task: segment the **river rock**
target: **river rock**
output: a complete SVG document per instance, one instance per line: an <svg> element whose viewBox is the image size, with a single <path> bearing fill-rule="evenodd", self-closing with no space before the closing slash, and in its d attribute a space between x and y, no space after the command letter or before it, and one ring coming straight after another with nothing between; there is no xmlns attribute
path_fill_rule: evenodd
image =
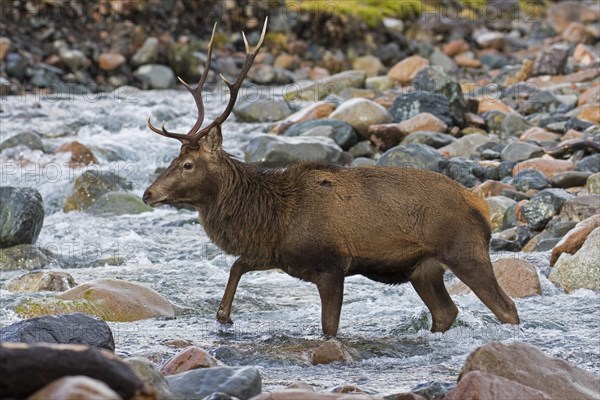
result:
<svg viewBox="0 0 600 400"><path fill-rule="evenodd" d="M516 164L512 170L513 176L517 175L521 170L536 170L540 172L548 178L552 178L556 174L573 170L574 166L573 162L566 160L560 160L549 158L534 158Z"/></svg>
<svg viewBox="0 0 600 400"><path fill-rule="evenodd" d="M386 75L384 76L374 76L366 79L365 84L365 88L368 89L373 90L377 92L381 92L385 91L394 87L395 83L393 79Z"/></svg>
<svg viewBox="0 0 600 400"><path fill-rule="evenodd" d="M169 387L169 385L166 379L147 358L141 357L133 357L125 360L125 363L130 367L146 386L150 387L156 395L156 400L172 400L174 397Z"/></svg>
<svg viewBox="0 0 600 400"><path fill-rule="evenodd" d="M24 146L32 150L37 150L44 151L44 146L41 137L36 133L32 131L27 130L16 134L8 136L3 132L3 137L0 143L0 151L19 146Z"/></svg>
<svg viewBox="0 0 600 400"><path fill-rule="evenodd" d="M0 398L26 398L38 390L62 377L83 375L104 382L123 399L138 398L153 398L153 393L136 375L131 368L111 351L85 345L45 344L0 343L0 374L3 378L3 383L0 387Z"/></svg>
<svg viewBox="0 0 600 400"><path fill-rule="evenodd" d="M131 193L123 192L109 192L102 195L92 204L88 210L89 214L104 216L104 217L131 214L139 214L145 212L152 212L153 208L145 204L140 198L140 197Z"/></svg>
<svg viewBox="0 0 600 400"><path fill-rule="evenodd" d="M299 123L291 127L285 131L284 136L294 137L295 136L301 136L313 129L319 127L329 127L332 129L332 133L329 137L335 141L342 149L346 150L358 142L358 134L352 126L346 122L335 119L325 118L327 119L318 119Z"/></svg>
<svg viewBox="0 0 600 400"><path fill-rule="evenodd" d="M537 54L532 67L531 76L546 75L562 75L564 71L564 67L569 56L570 46L564 43L559 43L544 49Z"/></svg>
<svg viewBox="0 0 600 400"><path fill-rule="evenodd" d="M0 37L0 61L3 61L6 55L10 50L11 46L11 42L10 38L6 37Z"/></svg>
<svg viewBox="0 0 600 400"><path fill-rule="evenodd" d="M321 101L310 105L294 113L282 121L281 121L271 128L270 132L278 135L283 134L295 126L306 122L323 119L327 118L335 109L336 105L326 101ZM300 134L292 134L288 136L297 136Z"/></svg>
<svg viewBox="0 0 600 400"><path fill-rule="evenodd" d="M37 271L35 272L30 272L20 276L16 276L8 280L4 285L4 289L13 292L28 292L51 291L56 291L60 292L68 290L76 286L74 278L69 273L58 271Z"/></svg>
<svg viewBox="0 0 600 400"><path fill-rule="evenodd" d="M288 84L294 81L292 74L286 69L280 68L265 64L258 64L252 68L249 74L248 73L248 78L253 82L262 85L283 85Z"/></svg>
<svg viewBox="0 0 600 400"><path fill-rule="evenodd" d="M349 393L332 393L316 392L303 388L298 389L292 389L280 390L269 392L264 392L259 395L252 398L251 400L334 400L382 400L386 399L391 400L426 400L423 397L410 393L393 394L385 397L359 394L353 392Z"/></svg>
<svg viewBox="0 0 600 400"><path fill-rule="evenodd" d="M401 84L406 85L411 83L413 79L421 69L429 65L429 61L425 58L416 55L408 57L394 65L388 72L388 76L395 80Z"/></svg>
<svg viewBox="0 0 600 400"><path fill-rule="evenodd" d="M444 400L487 399L503 399L536 400L551 400L551 397L541 391L508 379L498 376L478 371L472 371L465 375L453 390L446 394Z"/></svg>
<svg viewBox="0 0 600 400"><path fill-rule="evenodd" d="M510 207L516 204L516 201L507 197L503 196L491 196L486 198L486 201L489 208L490 216L490 220L493 231L500 231L503 227L503 223L505 216L505 214Z"/></svg>
<svg viewBox="0 0 600 400"><path fill-rule="evenodd" d="M533 196L530 201L521 208L521 213L524 219L533 230L541 230L551 218L558 214L565 202L572 196L563 189L545 189Z"/></svg>
<svg viewBox="0 0 600 400"><path fill-rule="evenodd" d="M140 66L146 64L151 64L156 62L158 58L159 42L157 38L153 37L148 37L144 42L142 46L137 50L131 58L131 64L134 66Z"/></svg>
<svg viewBox="0 0 600 400"><path fill-rule="evenodd" d="M343 343L336 339L329 339L321 344L321 345L312 352L311 361L313 365L326 364L338 361L337 362L347 363L353 361L353 357Z"/></svg>
<svg viewBox="0 0 600 400"><path fill-rule="evenodd" d="M59 267L58 263L53 253L43 247L27 244L23 244L21 245L14 246L7 248L0 248L0 271L8 271L21 269L30 270L40 269L49 266Z"/></svg>
<svg viewBox="0 0 600 400"><path fill-rule="evenodd" d="M528 115L536 113L547 112L551 113L556 111L562 104L559 98L555 96L552 92L545 90L537 91L526 101L520 103L519 108L519 112L524 115Z"/></svg>
<svg viewBox="0 0 600 400"><path fill-rule="evenodd" d="M64 208L64 212L83 210L89 209L103 194L114 191L125 190L129 190L133 187L130 182L114 173L108 171L92 170L87 170L75 180L74 187L71 191L66 200Z"/></svg>
<svg viewBox="0 0 600 400"><path fill-rule="evenodd" d="M58 52L59 57L61 62L72 71L76 72L81 69L85 69L90 63L86 56L82 51L75 49L69 49L65 47L61 47Z"/></svg>
<svg viewBox="0 0 600 400"><path fill-rule="evenodd" d="M472 189L473 193L483 198L491 197L496 196L500 196L503 191L512 189L513 187L511 185L501 182L493 180L487 180Z"/></svg>
<svg viewBox="0 0 600 400"><path fill-rule="evenodd" d="M584 288L594 290L600 290L600 263L598 263L598 250L600 247L600 228L596 227L587 237L582 245L573 255L563 252L552 269L548 278L552 282L564 288L568 293L580 288Z"/></svg>
<svg viewBox="0 0 600 400"><path fill-rule="evenodd" d="M426 112L434 115L441 120L448 126L454 126L453 116L449 101L443 94L423 91L415 91L399 95L395 100L390 110L394 122L399 122L410 119L420 113Z"/></svg>
<svg viewBox="0 0 600 400"><path fill-rule="evenodd" d="M578 171L586 171L594 173L600 172L600 154L598 153L586 157L575 163L574 169Z"/></svg>
<svg viewBox="0 0 600 400"><path fill-rule="evenodd" d="M438 149L445 146L455 142L457 139L451 135L435 132L431 132L424 131L420 132L414 132L410 134L403 139L401 143L402 145L413 144L424 144L432 147Z"/></svg>
<svg viewBox="0 0 600 400"><path fill-rule="evenodd" d="M380 151L385 151L399 144L405 137L408 134L400 128L400 124L380 124L378 125L371 125L369 128L370 140Z"/></svg>
<svg viewBox="0 0 600 400"><path fill-rule="evenodd" d="M112 279L96 279L59 294L55 299L36 299L26 300L16 307L16 312L22 317L30 317L48 314L53 314L81 312L97 316L106 321L124 322L135 321L143 319L162 317L173 317L175 313L174 308L168 300L154 290L135 283Z"/></svg>
<svg viewBox="0 0 600 400"><path fill-rule="evenodd" d="M352 63L352 69L365 72L367 78L377 76L384 72L386 68L383 64L377 57L370 55L360 57L356 58Z"/></svg>
<svg viewBox="0 0 600 400"><path fill-rule="evenodd" d="M519 137L521 135L528 129L532 128L532 124L530 123L524 118L520 114L512 112L505 116L501 122L499 135L501 139L507 139L513 136Z"/></svg>
<svg viewBox="0 0 600 400"><path fill-rule="evenodd" d="M94 164L98 163L96 158L90 149L86 146L77 141L73 141L71 142L65 143L56 148L54 152L56 154L66 152L71 153L71 157L69 162L69 166L73 168L85 166L90 164Z"/></svg>
<svg viewBox="0 0 600 400"><path fill-rule="evenodd" d="M189 346L168 360L161 369L162 375L166 376L173 375L200 368L209 368L223 366L225 365L211 355L205 350L199 347L193 346Z"/></svg>
<svg viewBox="0 0 600 400"><path fill-rule="evenodd" d="M545 129L538 127L531 127L522 133L519 139L522 141L550 142L554 142L559 140L560 135L550 132Z"/></svg>
<svg viewBox="0 0 600 400"><path fill-rule="evenodd" d="M447 157L469 157L480 146L488 141L488 137L482 134L471 134L463 137L446 146L439 148L438 151L443 154Z"/></svg>
<svg viewBox="0 0 600 400"><path fill-rule="evenodd" d="M599 194L600 196L600 173L595 173L591 175L590 175L586 183L586 187L589 194Z"/></svg>
<svg viewBox="0 0 600 400"><path fill-rule="evenodd" d="M582 221L594 215L600 207L600 195L591 195L587 196L579 196L571 198L565 202L561 211L561 218L572 221Z"/></svg>
<svg viewBox="0 0 600 400"><path fill-rule="evenodd" d="M348 100L338 107L330 116L331 119L335 119L343 121L349 124L360 134L364 137L368 139L368 130L371 125L390 123L393 120L390 114L384 107L370 100L359 98Z"/></svg>
<svg viewBox="0 0 600 400"><path fill-rule="evenodd" d="M375 157L378 153L376 148L371 142L367 141L362 141L351 147L348 151L356 161L357 158L367 157L365 158L371 159Z"/></svg>
<svg viewBox="0 0 600 400"><path fill-rule="evenodd" d="M467 110L461 87L456 80L447 74L445 69L439 66L429 66L420 70L413 80L413 86L415 90L441 94L449 101L450 110L454 124L458 126L464 126L465 122L464 116Z"/></svg>
<svg viewBox="0 0 600 400"><path fill-rule="evenodd" d="M93 379L86 376L66 376L48 384L27 398L30 400L54 400L63 399L67 400L82 399L122 400L121 396L110 388L107 384L99 380Z"/></svg>
<svg viewBox="0 0 600 400"><path fill-rule="evenodd" d="M81 313L72 313L74 314L49 315L23 320L4 327L0 329L0 342L40 343L75 344L83 344L115 351L115 346L112 331L108 325L103 321L89 315Z"/></svg>
<svg viewBox="0 0 600 400"><path fill-rule="evenodd" d="M594 39L594 35L588 30L586 25L582 23L577 22L573 22L568 25L566 29L562 32L561 37L564 40L570 43L575 44L581 43L588 44L593 43Z"/></svg>
<svg viewBox="0 0 600 400"><path fill-rule="evenodd" d="M534 265L527 261L519 258L502 258L493 263L493 271L499 284L506 293L513 298L522 298L542 294L540 281ZM459 281L448 289L450 294L465 294L472 293L471 289L463 283Z"/></svg>
<svg viewBox="0 0 600 400"><path fill-rule="evenodd" d="M591 172L581 171L570 171L568 172L560 173L553 176L550 182L552 187L560 188L564 188L581 187L586 185L588 179L592 174Z"/></svg>
<svg viewBox="0 0 600 400"><path fill-rule="evenodd" d="M468 357L458 379L459 383L469 372L478 371L491 374L505 378L544 392L552 399L595 399L597 395L597 379L596 375L573 365L561 359L549 356L529 344L519 343L506 343L492 342L476 349ZM516 364L520 368L515 368Z"/></svg>
<svg viewBox="0 0 600 400"><path fill-rule="evenodd" d="M298 161L328 161L334 163L342 162L344 158L342 149L331 139L324 137L285 137L263 134L254 136L247 145L245 152L245 158L246 162L255 163L260 163L266 166L277 167L282 167Z"/></svg>
<svg viewBox="0 0 600 400"><path fill-rule="evenodd" d="M134 76L145 85L152 89L164 89L173 88L175 85L175 76L173 70L167 66L156 64L148 64L140 66L134 73Z"/></svg>
<svg viewBox="0 0 600 400"><path fill-rule="evenodd" d="M345 136L339 135L340 131L336 131L332 126L320 125L322 126L317 126L302 133L301 136L312 137L327 137L335 141L343 150L346 150L358 142L356 133L350 125L351 131L351 135Z"/></svg>
<svg viewBox="0 0 600 400"><path fill-rule="evenodd" d="M458 182L464 186L470 188L476 185L478 182L477 176L481 176L481 168L476 162L462 158L454 158L448 159L443 159L437 162L437 166L436 171L441 173Z"/></svg>
<svg viewBox="0 0 600 400"><path fill-rule="evenodd" d="M198 369L189 371L176 375L168 376L167 380L175 398L192 399L201 399L216 392L220 392L237 398L241 400L248 399L261 393L262 383L261 377L257 369L250 367L233 368L231 367L214 367L216 368Z"/></svg>
<svg viewBox="0 0 600 400"><path fill-rule="evenodd" d="M336 74L302 86L291 89L284 94L284 99L289 102L301 100L304 101L317 101L321 100L330 94L335 94L339 93L346 88L361 88L365 86L366 74L362 71L351 70Z"/></svg>
<svg viewBox="0 0 600 400"><path fill-rule="evenodd" d="M579 222L573 229L569 230L566 234L552 250L550 262L550 266L554 265L562 253L574 254L579 250L591 232L598 227L600 227L600 214L597 213L591 217Z"/></svg>
<svg viewBox="0 0 600 400"><path fill-rule="evenodd" d="M286 101L260 100L256 101L249 101L241 102L235 106L233 111L238 122L273 122L282 120L292 115L292 111Z"/></svg>
<svg viewBox="0 0 600 400"><path fill-rule="evenodd" d="M518 162L541 156L544 152L543 148L532 144L520 142L514 142L508 144L504 149L501 154L502 160L508 160Z"/></svg>
<svg viewBox="0 0 600 400"><path fill-rule="evenodd" d="M531 189L538 190L542 189L547 188L549 183L545 176L540 172L536 170L531 169L527 169L521 171L515 175L512 181L514 188L520 191L525 192Z"/></svg>
<svg viewBox="0 0 600 400"><path fill-rule="evenodd" d="M407 145L399 145L385 152L378 160L377 165L384 166L398 166L406 168L420 169L434 171L437 169L437 163L444 158L441 154L431 147L423 144L411 144Z"/></svg>
<svg viewBox="0 0 600 400"><path fill-rule="evenodd" d="M23 244L34 244L38 237L42 227L44 219L44 211L42 198L39 192L33 188L4 186L0 188L0 248L6 248Z"/></svg>
<svg viewBox="0 0 600 400"><path fill-rule="evenodd" d="M118 68L126 62L126 58L122 55L118 53L108 52L110 53L103 53L98 56L98 64L100 68L104 71L110 71L114 70Z"/></svg>

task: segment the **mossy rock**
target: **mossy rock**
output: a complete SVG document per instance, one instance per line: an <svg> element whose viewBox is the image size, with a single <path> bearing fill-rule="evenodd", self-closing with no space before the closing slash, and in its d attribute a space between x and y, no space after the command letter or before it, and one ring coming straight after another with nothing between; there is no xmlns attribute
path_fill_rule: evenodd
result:
<svg viewBox="0 0 600 400"><path fill-rule="evenodd" d="M99 317L105 321L122 322L130 322L144 319L162 317L175 317L175 310L171 303L156 291L136 283L112 279L98 279L77 286L53 298L37 299L30 299L23 302L15 308L15 312L22 318L30 318L43 315L81 312Z"/></svg>
<svg viewBox="0 0 600 400"><path fill-rule="evenodd" d="M130 214L139 214L144 212L153 211L152 207L147 205L137 196L131 193L121 192L110 192L102 195L89 209L89 213L96 215L108 216L112 216Z"/></svg>
<svg viewBox="0 0 600 400"><path fill-rule="evenodd" d="M29 244L23 244L6 248L0 248L0 271L23 270L32 270L44 268L49 265L56 264L57 262L52 252L42 247Z"/></svg>
<svg viewBox="0 0 600 400"><path fill-rule="evenodd" d="M129 190L133 187L129 181L111 172L95 170L88 170L75 180L74 187L66 200L64 208L64 212L77 211L83 211L88 209L103 195L110 192L122 190Z"/></svg>

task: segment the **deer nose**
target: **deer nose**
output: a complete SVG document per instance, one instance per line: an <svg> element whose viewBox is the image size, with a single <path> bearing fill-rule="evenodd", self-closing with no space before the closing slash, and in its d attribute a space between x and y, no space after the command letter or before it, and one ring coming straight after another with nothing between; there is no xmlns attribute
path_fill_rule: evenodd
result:
<svg viewBox="0 0 600 400"><path fill-rule="evenodd" d="M152 195L150 191L148 190L146 190L143 195L142 198L143 202L146 204L148 204L148 202Z"/></svg>

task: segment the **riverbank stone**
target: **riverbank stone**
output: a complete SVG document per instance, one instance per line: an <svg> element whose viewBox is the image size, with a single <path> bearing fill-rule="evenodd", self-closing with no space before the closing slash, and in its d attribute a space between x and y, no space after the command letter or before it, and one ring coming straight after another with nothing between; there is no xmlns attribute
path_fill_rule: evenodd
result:
<svg viewBox="0 0 600 400"><path fill-rule="evenodd" d="M168 376L167 380L175 398L196 399L202 399L216 392L220 392L237 398L241 400L249 399L261 393L262 389L262 380L258 370L252 367L243 367L239 368L227 367L214 367L216 368L198 369L189 371L175 375Z"/></svg>

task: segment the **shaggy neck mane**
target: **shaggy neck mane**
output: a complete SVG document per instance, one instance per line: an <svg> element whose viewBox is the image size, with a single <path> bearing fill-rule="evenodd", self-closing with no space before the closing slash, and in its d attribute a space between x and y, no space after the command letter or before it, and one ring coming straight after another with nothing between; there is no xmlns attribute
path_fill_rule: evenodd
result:
<svg viewBox="0 0 600 400"><path fill-rule="evenodd" d="M223 151L220 182L217 184L218 192L202 213L205 230L213 242L226 252L234 255L253 254L259 263L260 259L273 260L278 256L274 253L285 236L286 222L295 205L293 193L298 189L294 187L294 179L290 179L286 170L264 169L257 166L240 162L227 153Z"/></svg>

